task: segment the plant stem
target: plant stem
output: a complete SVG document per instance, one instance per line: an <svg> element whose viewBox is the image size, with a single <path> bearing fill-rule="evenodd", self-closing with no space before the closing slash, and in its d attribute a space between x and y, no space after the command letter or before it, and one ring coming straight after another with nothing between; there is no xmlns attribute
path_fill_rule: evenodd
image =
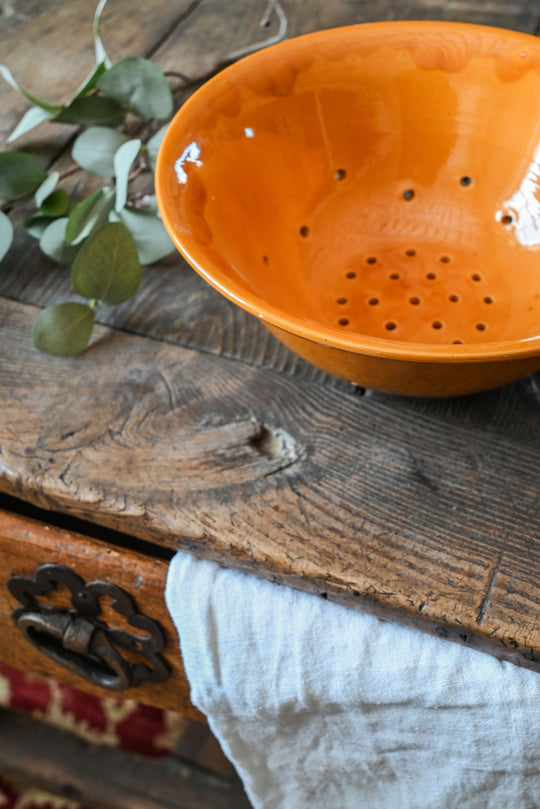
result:
<svg viewBox="0 0 540 809"><path fill-rule="evenodd" d="M81 166L75 165L60 174L59 178L59 182L74 174L75 174L83 170Z"/></svg>
<svg viewBox="0 0 540 809"><path fill-rule="evenodd" d="M32 193L25 192L25 193L19 195L9 199L0 205L0 211L4 212L8 210L14 204L22 200L28 199L29 201L32 197Z"/></svg>
<svg viewBox="0 0 540 809"><path fill-rule="evenodd" d="M171 78L177 78L186 83L192 82L192 79L181 72L171 70L165 72L164 75Z"/></svg>

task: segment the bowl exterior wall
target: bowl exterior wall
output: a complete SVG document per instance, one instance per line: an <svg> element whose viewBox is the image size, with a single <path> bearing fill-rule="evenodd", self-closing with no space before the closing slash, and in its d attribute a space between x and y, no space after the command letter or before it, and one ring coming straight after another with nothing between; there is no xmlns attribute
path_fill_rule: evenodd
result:
<svg viewBox="0 0 540 809"><path fill-rule="evenodd" d="M494 361L459 361L438 363L415 361L413 357L407 360L399 360L378 355L374 356L357 354L330 346L316 343L285 331L272 325L264 324L287 347L322 370L365 388L373 389L392 394L417 397L447 397L465 395L495 388L515 381L529 374L540 370L540 357L512 358Z"/></svg>

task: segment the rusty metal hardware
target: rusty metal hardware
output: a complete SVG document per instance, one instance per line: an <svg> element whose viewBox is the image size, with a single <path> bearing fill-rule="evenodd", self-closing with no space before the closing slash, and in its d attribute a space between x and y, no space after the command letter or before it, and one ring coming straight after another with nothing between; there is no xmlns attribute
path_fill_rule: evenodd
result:
<svg viewBox="0 0 540 809"><path fill-rule="evenodd" d="M38 568L33 579L13 575L8 581L8 590L22 604L13 611L12 618L25 637L38 649L56 662L89 681L110 690L121 691L134 687L143 682L164 682L171 674L160 653L165 645L165 634L157 622L139 613L134 600L127 592L116 585L102 581L86 582L76 573L63 565L47 564ZM110 599L111 608L142 634L135 634L116 627L109 627L101 616L100 598ZM58 609L43 599L60 587L68 588L72 609Z"/></svg>

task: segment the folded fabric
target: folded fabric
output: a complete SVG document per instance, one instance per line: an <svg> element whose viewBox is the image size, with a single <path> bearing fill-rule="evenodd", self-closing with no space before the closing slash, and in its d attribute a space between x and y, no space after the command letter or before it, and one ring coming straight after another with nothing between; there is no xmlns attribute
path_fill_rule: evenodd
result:
<svg viewBox="0 0 540 809"><path fill-rule="evenodd" d="M540 675L435 637L338 606L313 596L178 553L170 564L166 593L168 607L179 633L180 645L194 703L207 715L210 726L237 769L255 809L463 809L533 809L540 806Z"/></svg>

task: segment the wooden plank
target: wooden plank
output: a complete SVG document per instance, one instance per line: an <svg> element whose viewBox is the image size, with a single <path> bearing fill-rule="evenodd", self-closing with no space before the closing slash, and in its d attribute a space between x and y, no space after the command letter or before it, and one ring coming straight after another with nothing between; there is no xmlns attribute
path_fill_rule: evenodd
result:
<svg viewBox="0 0 540 809"><path fill-rule="evenodd" d="M72 0L68 3L59 3L54 0L17 0L17 3L5 3L0 17L0 45L1 61L9 67L19 83L38 96L54 103L63 103L68 100L95 64L92 24L96 3L85 0ZM155 0L150 4L140 0L109 0L102 17L102 37L111 59L116 60L126 56L148 54L179 25L194 4L192 0ZM3 143L30 105L6 84L0 80L0 104L2 111L0 122L0 141ZM38 139L38 146L41 154L46 137L46 148L52 148L50 131L45 137L43 126L36 135L29 135L22 143L27 147ZM57 125L57 136L52 138L52 144L56 149L68 140L73 128Z"/></svg>
<svg viewBox="0 0 540 809"><path fill-rule="evenodd" d="M87 581L104 580L122 587L134 598L141 613L159 622L166 634L167 643L163 656L172 672L170 678L164 683L147 683L119 694L157 707L169 709L205 721L189 700L189 687L178 648L177 634L165 606L163 595L168 564L166 560L153 557L124 548L116 550L111 544L63 530L0 510L0 614L2 625L0 640L0 659L13 666L62 681L103 697L115 693L95 685L71 672L42 653L26 640L11 619L12 611L20 605L7 589L7 582L11 575L34 577L36 569L43 564L63 564ZM103 604L104 618L113 626L121 625L123 618ZM71 609L65 593L61 609Z"/></svg>
<svg viewBox="0 0 540 809"><path fill-rule="evenodd" d="M306 0L298 9L298 13L291 15L291 35L297 35L305 32L350 24L389 20L420 19L455 21L490 25L534 33L540 14L540 6L536 0L531 3L521 1L509 3L505 0L398 0L361 0L352 3L347 0L335 0L331 3L325 3L318 0Z"/></svg>
<svg viewBox="0 0 540 809"><path fill-rule="evenodd" d="M4 708L0 708L0 726L4 742L0 740L0 772L14 779L28 783L61 797L97 809L248 809L251 805L237 781L221 778L174 756L157 759L151 759L114 748L93 744L72 733L56 728L49 724Z"/></svg>
<svg viewBox="0 0 540 809"><path fill-rule="evenodd" d="M397 406L381 396L358 397L262 369L162 343L99 329L96 347L74 361L38 355L28 342L32 308L4 302L0 306L0 409L10 416L0 424L0 487L7 493L147 539L318 594L323 597L480 648L502 658L540 670L540 516L538 505L540 474L540 433L537 398L518 388L458 401L451 411ZM482 415L483 409L498 408L490 417Z"/></svg>
<svg viewBox="0 0 540 809"><path fill-rule="evenodd" d="M210 731L208 725L198 721L182 718L182 725L183 731L179 736L175 744L174 754L190 763L194 764L231 781L238 779L234 766L225 756L217 739Z"/></svg>

